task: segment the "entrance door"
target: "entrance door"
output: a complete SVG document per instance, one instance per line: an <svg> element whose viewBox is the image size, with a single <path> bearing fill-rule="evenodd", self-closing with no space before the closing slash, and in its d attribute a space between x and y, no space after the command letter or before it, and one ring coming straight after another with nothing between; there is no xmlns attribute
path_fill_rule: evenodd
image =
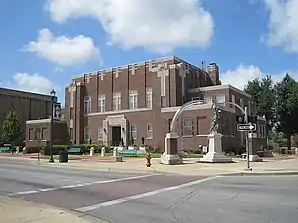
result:
<svg viewBox="0 0 298 223"><path fill-rule="evenodd" d="M121 142L121 127L119 126L113 126L112 129L112 140L111 144L115 146L119 146Z"/></svg>

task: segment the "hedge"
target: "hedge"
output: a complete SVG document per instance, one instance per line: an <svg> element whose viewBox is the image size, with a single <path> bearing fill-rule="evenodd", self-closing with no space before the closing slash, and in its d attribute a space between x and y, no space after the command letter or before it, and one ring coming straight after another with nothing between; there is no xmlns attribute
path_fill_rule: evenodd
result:
<svg viewBox="0 0 298 223"><path fill-rule="evenodd" d="M89 154L90 152L91 147L94 147L95 150L93 151L96 153L100 153L103 146L102 145L94 144L83 144L81 145L73 145L69 146L65 145L54 145L53 148L53 155L58 155L60 150L64 150L68 148L78 148L78 147L83 149L83 153L85 154ZM48 155L50 154L50 150L49 148L43 147L42 148L35 146L37 147L26 147L26 152L27 154L34 153L38 153L39 150L42 155ZM104 151L107 153L111 151L111 148L105 146L106 150Z"/></svg>

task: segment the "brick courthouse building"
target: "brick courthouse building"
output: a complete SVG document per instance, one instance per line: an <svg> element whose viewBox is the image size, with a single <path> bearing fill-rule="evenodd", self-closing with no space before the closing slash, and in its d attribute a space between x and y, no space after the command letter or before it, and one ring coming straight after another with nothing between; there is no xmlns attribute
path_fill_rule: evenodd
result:
<svg viewBox="0 0 298 223"><path fill-rule="evenodd" d="M227 101L235 102L241 106L250 108L250 95L232 86L220 84L218 67L215 63L209 64L206 71L174 56L143 62L88 73L74 77L71 83L66 87L65 98L65 119L67 123L71 142L77 144L90 142L95 143L102 143L106 145L117 145L122 141L126 146L134 144L139 146L143 137L146 145L159 148L163 150L165 134L169 131L171 119L179 107L190 100L199 99L205 100L205 104L192 107L184 112L179 119L176 126L176 131L179 136L180 149L187 150L195 150L202 146L208 146L207 136L211 123L212 113L212 102L216 101L221 108L219 132L223 134L223 150L229 150L238 148L245 144L243 135L236 130L236 116L240 111L229 105L221 104ZM258 122L258 130L253 143L254 150L260 150L266 146L265 129L265 122L261 118Z"/></svg>

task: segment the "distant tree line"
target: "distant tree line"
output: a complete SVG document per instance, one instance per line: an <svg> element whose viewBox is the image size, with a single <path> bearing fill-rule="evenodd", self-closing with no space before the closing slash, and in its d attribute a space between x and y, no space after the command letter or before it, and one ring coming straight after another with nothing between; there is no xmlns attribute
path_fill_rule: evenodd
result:
<svg viewBox="0 0 298 223"><path fill-rule="evenodd" d="M298 133L298 82L292 77L287 73L280 82L275 83L271 76L267 76L261 79L257 78L251 81L249 81L244 90L247 93L251 95L252 99L251 108L253 114L264 116L265 115L267 122L267 134L269 138L276 138L280 134L287 139L287 147L290 148L291 146L291 137Z"/></svg>

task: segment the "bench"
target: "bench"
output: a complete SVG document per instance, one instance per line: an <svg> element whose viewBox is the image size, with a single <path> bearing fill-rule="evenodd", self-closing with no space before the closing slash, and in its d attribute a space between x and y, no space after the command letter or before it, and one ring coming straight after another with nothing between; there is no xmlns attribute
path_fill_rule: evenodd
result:
<svg viewBox="0 0 298 223"><path fill-rule="evenodd" d="M82 148L78 147L71 147L67 149L69 154L81 154L79 155L83 154L83 152Z"/></svg>
<svg viewBox="0 0 298 223"><path fill-rule="evenodd" d="M118 153L123 156L124 155L130 155L137 156L137 150L119 150Z"/></svg>
<svg viewBox="0 0 298 223"><path fill-rule="evenodd" d="M0 150L0 152L5 153L9 153L10 151L10 147L1 147Z"/></svg>

